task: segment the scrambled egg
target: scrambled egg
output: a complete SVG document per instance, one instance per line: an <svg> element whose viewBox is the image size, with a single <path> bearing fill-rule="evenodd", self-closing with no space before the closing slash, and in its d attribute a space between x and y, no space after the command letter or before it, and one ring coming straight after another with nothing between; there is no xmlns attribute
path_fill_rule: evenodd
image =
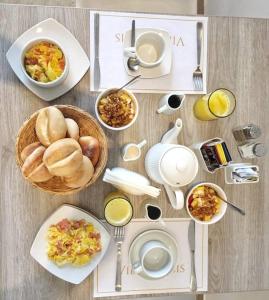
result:
<svg viewBox="0 0 269 300"><path fill-rule="evenodd" d="M89 263L93 255L101 251L101 237L99 232L97 232L92 224L88 223L84 220L72 220L64 219L55 225L51 225L48 231L48 249L47 254L50 260L51 260L59 266L70 264L76 266L81 266Z"/></svg>
<svg viewBox="0 0 269 300"><path fill-rule="evenodd" d="M65 59L63 53L59 47L54 44L47 42L40 42L32 47L26 52L24 62L25 67L26 71L30 76L33 79L39 82L43 82L44 83L48 82L53 81L62 75L65 67Z"/></svg>

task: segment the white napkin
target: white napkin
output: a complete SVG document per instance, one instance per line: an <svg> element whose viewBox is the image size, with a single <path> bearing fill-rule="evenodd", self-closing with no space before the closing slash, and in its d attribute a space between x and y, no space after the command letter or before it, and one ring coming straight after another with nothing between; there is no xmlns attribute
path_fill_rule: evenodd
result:
<svg viewBox="0 0 269 300"><path fill-rule="evenodd" d="M136 190L136 192L138 192L142 194L146 194L155 198L159 196L161 191L161 190L152 186L148 185L143 185L139 183L135 182L133 182L127 178L125 178L118 176L109 169L106 169L105 173L103 177L103 181L111 184L117 187L123 189L121 190L128 192L128 190L130 194L132 194L131 190Z"/></svg>
<svg viewBox="0 0 269 300"><path fill-rule="evenodd" d="M207 17L189 17L162 15L126 13L104 12L99 12L100 16L100 41L99 46L100 68L101 74L100 91L112 87L118 87L130 80L131 76L128 75L123 64L123 52L122 41L125 32L131 28L131 20L136 19L136 28L149 28L162 29L170 33L173 55L171 73L162 77L150 79L141 79L133 84L130 88L133 92L152 93L157 93L176 92L186 94L197 94L206 93L207 65ZM196 22L203 22L204 34L202 50L203 87L203 91L195 91L193 84L192 75L197 66ZM90 62L91 60L90 79L94 78L94 68L93 64L94 60L94 11L92 11L90 18ZM94 84L92 79L90 85L90 89L94 91Z"/></svg>
<svg viewBox="0 0 269 300"><path fill-rule="evenodd" d="M191 255L188 240L188 228L190 219L184 218L173 218L160 220L156 222L143 219L134 219L126 226L125 237L122 247L122 292L115 292L116 256L116 250L115 243L112 242L104 258L94 271L94 297L101 297L146 294L152 294L178 292L190 292ZM167 231L176 239L178 247L178 261L173 271L164 278L156 280L147 280L135 274L132 270L128 256L129 248L134 238L140 233L149 229L159 229ZM195 240L196 244L195 251L195 260L198 291L207 291L208 273L208 226L204 225L196 224L196 229Z"/></svg>

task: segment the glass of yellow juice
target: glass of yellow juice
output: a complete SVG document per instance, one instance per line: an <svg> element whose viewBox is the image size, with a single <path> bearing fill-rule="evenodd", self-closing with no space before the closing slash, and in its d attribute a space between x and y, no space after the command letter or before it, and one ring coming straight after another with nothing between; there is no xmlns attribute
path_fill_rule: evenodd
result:
<svg viewBox="0 0 269 300"><path fill-rule="evenodd" d="M124 226L129 223L132 218L133 214L133 208L127 196L122 193L117 191L118 192L113 192L107 195L105 199L104 208L104 212L105 218L108 223L113 226Z"/></svg>
<svg viewBox="0 0 269 300"><path fill-rule="evenodd" d="M195 117L200 120L206 121L210 120L214 120L220 118L224 118L230 116L234 112L236 105L236 99L234 94L230 90L223 88L219 88L211 93L203 96L196 101L193 108Z"/></svg>

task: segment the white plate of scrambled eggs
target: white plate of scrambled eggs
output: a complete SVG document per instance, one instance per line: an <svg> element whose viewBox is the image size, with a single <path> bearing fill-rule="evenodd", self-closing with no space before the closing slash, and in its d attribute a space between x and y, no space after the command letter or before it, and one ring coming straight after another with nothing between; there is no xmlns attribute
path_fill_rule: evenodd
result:
<svg viewBox="0 0 269 300"><path fill-rule="evenodd" d="M95 268L102 259L108 248L111 238L109 233L103 224L95 217L86 211L72 205L64 204L55 211L43 224L37 234L30 251L31 256L40 264L52 274L66 281L76 284L81 283Z"/></svg>

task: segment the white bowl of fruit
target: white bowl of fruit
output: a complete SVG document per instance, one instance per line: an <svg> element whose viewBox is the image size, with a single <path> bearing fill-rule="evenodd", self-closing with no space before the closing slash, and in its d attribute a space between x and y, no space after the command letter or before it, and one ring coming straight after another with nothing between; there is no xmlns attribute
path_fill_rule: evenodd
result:
<svg viewBox="0 0 269 300"><path fill-rule="evenodd" d="M198 184L194 185L188 193L186 199L186 208L188 213L193 220L198 223L203 224L213 224L219 221L224 215L227 208L227 204L221 199L227 200L225 192L217 184L207 182L203 182Z"/></svg>
<svg viewBox="0 0 269 300"><path fill-rule="evenodd" d="M44 37L44 38L33 39L26 44L23 48L21 54L21 68L25 76L34 84L40 87L49 88L54 87L64 82L67 76L69 70L68 59L66 54L61 46L56 41Z"/></svg>

